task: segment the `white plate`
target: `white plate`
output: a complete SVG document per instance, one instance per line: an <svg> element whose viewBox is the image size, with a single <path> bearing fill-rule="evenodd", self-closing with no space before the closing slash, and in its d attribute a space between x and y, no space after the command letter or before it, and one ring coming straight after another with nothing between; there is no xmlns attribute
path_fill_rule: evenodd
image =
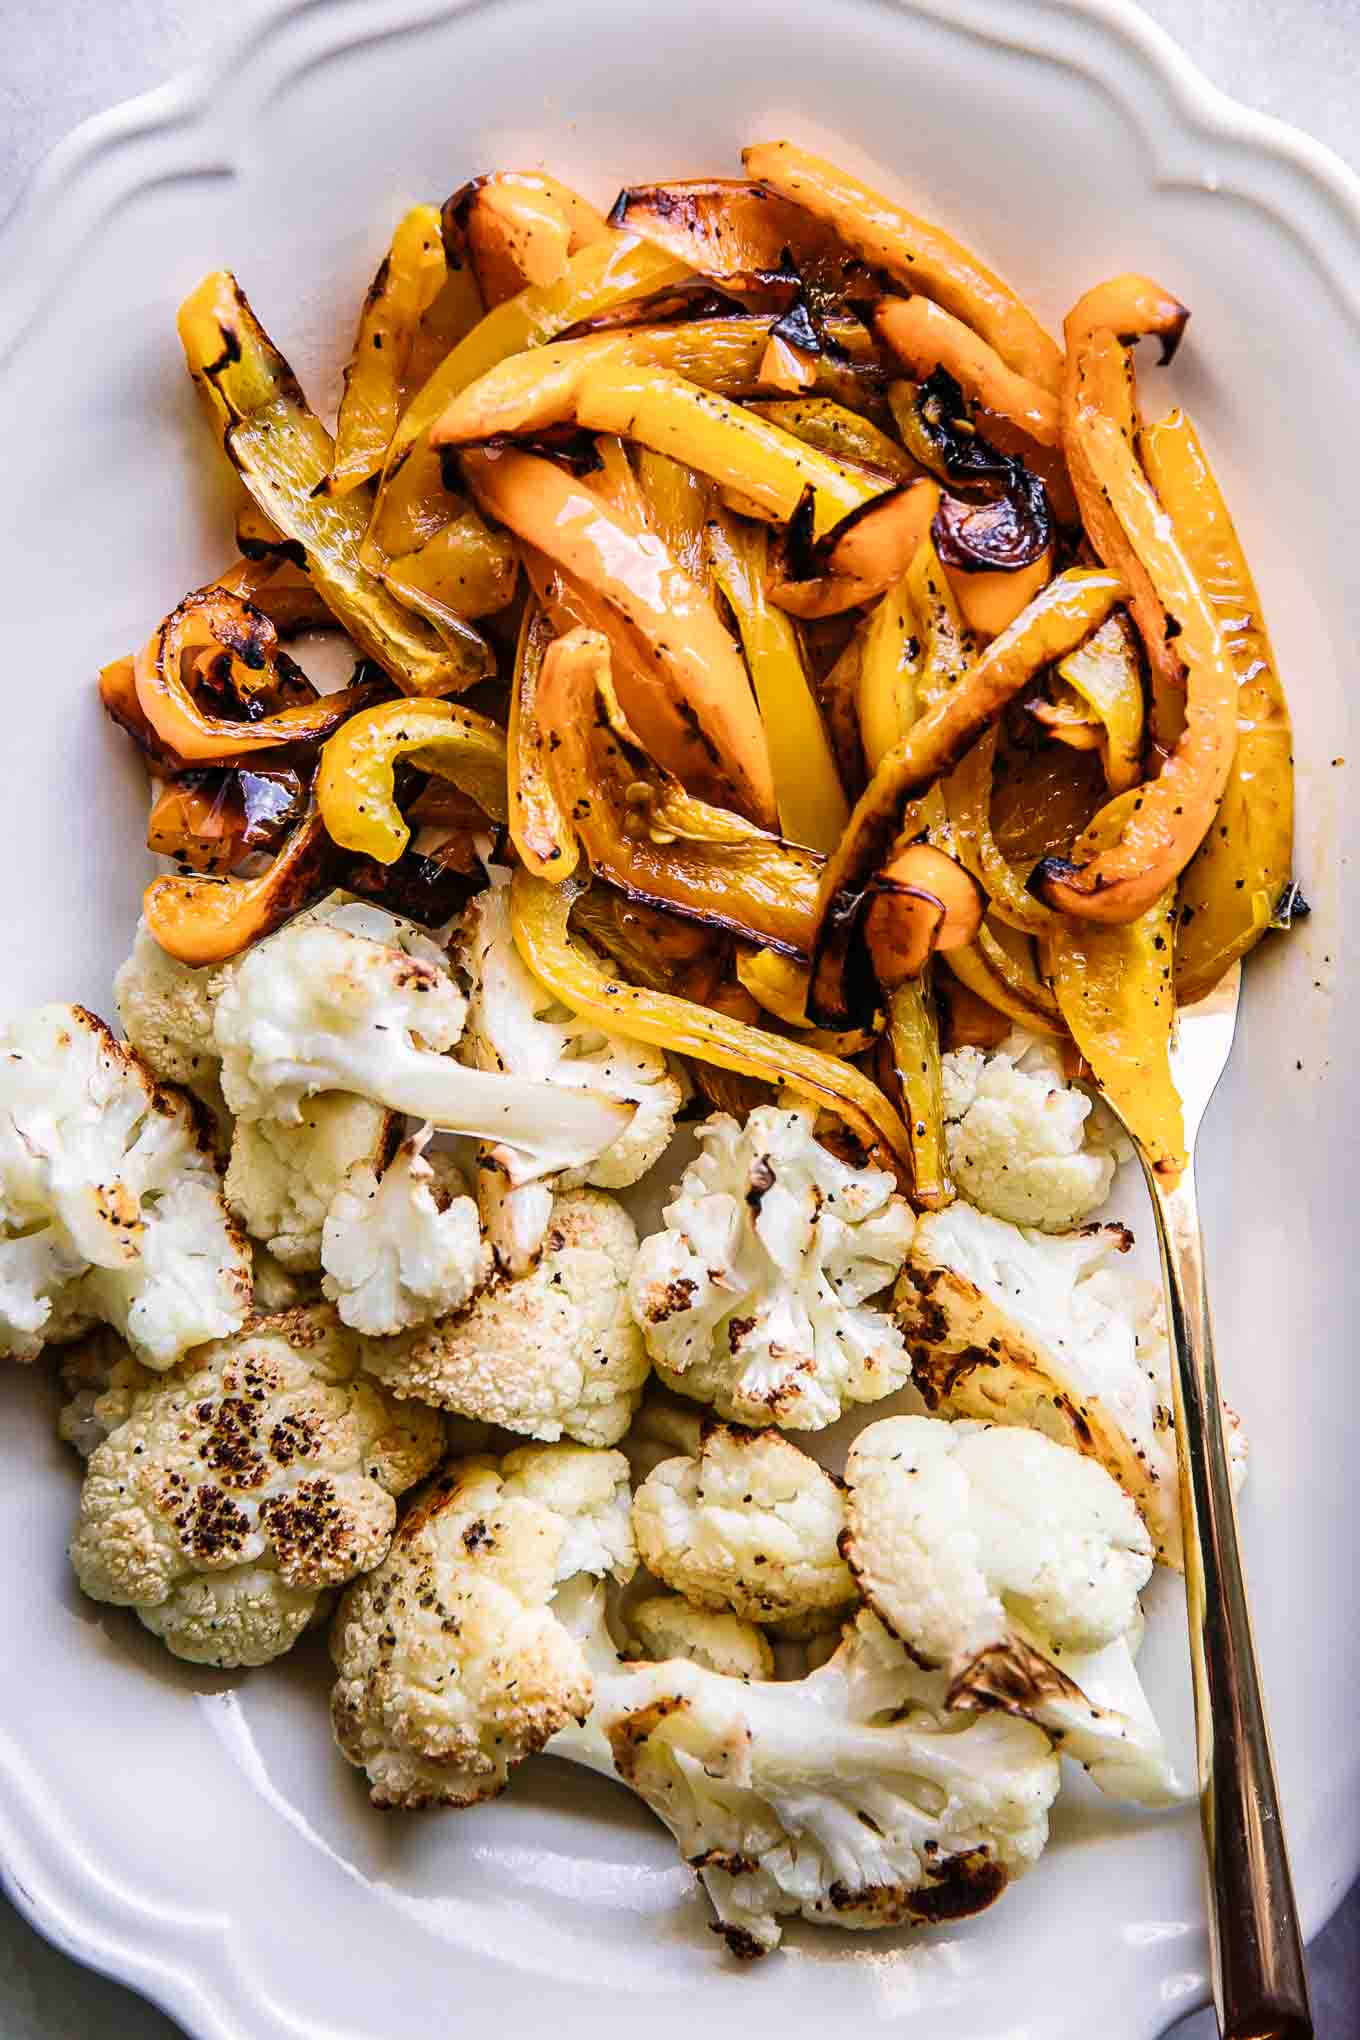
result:
<svg viewBox="0 0 1360 2040"><path fill-rule="evenodd" d="M140 772L95 710L93 672L223 561L227 538L213 456L181 367L174 306L204 269L230 263L322 406L331 403L357 300L400 209L487 167L545 162L604 201L627 178L731 170L742 141L787 133L874 173L991 256L1053 323L1081 287L1121 267L1151 270L1196 312L1174 371L1147 370L1147 402L1186 400L1215 453L1261 583L1297 720L1301 867L1315 911L1300 933L1253 960L1238 1056L1210 1128L1204 1174L1224 1371L1255 1443L1244 1533L1305 1920L1317 1928L1360 1861L1360 1653L1349 1495L1358 1446L1351 1331L1360 1303L1349 1213L1357 1099L1355 982L1340 944L1351 906L1344 694L1360 625L1356 336L1360 185L1320 148L1219 98L1143 17L1115 0L832 0L640 7L622 1L294 0L240 38L214 69L92 123L57 152L4 239L0 440L5 459L5 1004L74 996L105 1010L142 884ZM461 1816L375 1817L327 1742L318 1652L244 1678L178 1668L130 1618L80 1601L63 1560L76 1474L52 1435L53 1396L39 1373L4 1380L0 1546L7 1644L0 1673L0 1845L12 1894L43 1932L160 2001L196 2035L356 2040L444 2026L582 2035L712 2033L906 2025L937 2040L1145 2040L1202 1999L1205 1967L1194 1818L1125 1819L1085 1792L1064 1793L1045 1862L980 1922L911 1938L792 1931L787 1952L750 1975L723 1961L671 1844L632 1802L541 1761L499 1805ZM1149 1646L1153 1692L1186 1736L1184 1651L1172 1592Z"/></svg>

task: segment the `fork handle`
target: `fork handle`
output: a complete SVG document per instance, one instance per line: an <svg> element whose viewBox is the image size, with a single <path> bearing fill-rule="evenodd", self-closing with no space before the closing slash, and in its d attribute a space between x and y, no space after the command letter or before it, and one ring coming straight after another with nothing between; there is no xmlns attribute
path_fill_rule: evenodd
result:
<svg viewBox="0 0 1360 2040"><path fill-rule="evenodd" d="M1210 1892L1210 1936L1214 1996L1223 2040L1309 2040L1313 2027L1303 1950L1242 1568L1217 1378L1192 1160L1177 1184L1167 1185L1143 1162L1152 1195L1169 1306L1190 1641L1193 1675L1201 1813Z"/></svg>

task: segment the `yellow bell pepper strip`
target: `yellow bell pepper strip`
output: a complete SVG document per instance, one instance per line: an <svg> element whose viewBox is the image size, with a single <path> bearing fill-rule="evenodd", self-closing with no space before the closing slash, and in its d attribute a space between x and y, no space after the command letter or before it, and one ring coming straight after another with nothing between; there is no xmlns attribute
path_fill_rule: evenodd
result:
<svg viewBox="0 0 1360 2040"><path fill-rule="evenodd" d="M346 366L331 468L321 493L340 496L374 476L382 466L400 412L402 381L420 321L442 289L447 273L439 216L435 209L424 204L411 209L397 226L390 247L368 289L350 361Z"/></svg>
<svg viewBox="0 0 1360 2040"><path fill-rule="evenodd" d="M326 737L356 709L374 698L371 684L321 698L304 682L306 698L298 699L299 687L281 670L276 629L267 616L218 586L191 593L158 627L134 661L134 679L139 708L162 746L187 763L210 763ZM205 659L214 679L213 693L235 699L242 711L241 719L209 713L195 697L187 671L196 659ZM291 700L292 705L268 711L276 700Z"/></svg>
<svg viewBox="0 0 1360 2040"><path fill-rule="evenodd" d="M512 879L511 911L514 942L528 969L557 1000L607 1033L642 1042L781 1087L791 1088L844 1121L866 1147L871 1161L906 1183L910 1181L910 1140L905 1126L879 1088L850 1063L827 1055L792 1038L769 1033L687 1000L635 986L611 975L599 958L571 935L568 922L579 879L554 887L520 868Z"/></svg>
<svg viewBox="0 0 1360 2040"><path fill-rule="evenodd" d="M928 476L903 484L894 484L845 518L812 547L803 544L805 513L803 506L776 550L768 585L771 602L791 614L808 621L838 615L877 599L905 572L927 542L940 499L938 487Z"/></svg>
<svg viewBox="0 0 1360 2040"><path fill-rule="evenodd" d="M920 471L901 446L867 418L824 396L804 396L795 398L748 402L747 408L774 425L840 463L858 467L882 476L885 482L906 482L918 478Z"/></svg>
<svg viewBox="0 0 1360 2040"><path fill-rule="evenodd" d="M733 488L784 522L793 516L808 489L812 494L814 540L884 491L882 482L830 459L757 415L671 371L630 359L630 341L622 337L611 342L575 341L545 352L546 360L512 358L471 385L450 403L431 428L432 445L462 447L572 424L593 431L618 434L686 462L722 486Z"/></svg>
<svg viewBox="0 0 1360 2040"><path fill-rule="evenodd" d="M1149 477L1219 622L1237 679L1237 748L1214 823L1181 878L1178 907L1175 982L1178 1002L1187 1003L1207 994L1236 959L1247 952L1267 929L1291 874L1293 823L1292 737L1288 709L1254 583L1226 505L1193 424L1179 411L1143 432L1141 447Z"/></svg>
<svg viewBox="0 0 1360 2040"><path fill-rule="evenodd" d="M678 563L701 586L709 571L706 543L706 529L710 506L709 485L691 467L643 446L636 450L636 471L649 525L655 530Z"/></svg>
<svg viewBox="0 0 1360 2040"><path fill-rule="evenodd" d="M887 993L887 1022L880 1051L895 1083L911 1144L912 1176L911 1201L918 1210L939 1210L954 1200L955 1191L949 1172L943 1113L943 1080L938 1022L928 973L905 980Z"/></svg>
<svg viewBox="0 0 1360 2040"><path fill-rule="evenodd" d="M507 820L506 735L483 715L453 703L390 701L350 717L323 749L315 785L317 804L330 837L343 848L390 865L408 846L411 830L395 804L394 767L401 757L432 775L448 779L471 796L492 820Z"/></svg>
<svg viewBox="0 0 1360 2040"><path fill-rule="evenodd" d="M537 694L545 654L553 639L553 630L536 599L529 598L521 621L510 700L507 742L508 770L507 804L510 835L522 863L537 876L559 881L573 874L580 860L576 833L558 801L547 767L546 738L537 713Z"/></svg>
<svg viewBox="0 0 1360 2040"><path fill-rule="evenodd" d="M1144 701L1141 671L1134 631L1126 614L1117 610L1085 644L1058 664L1057 673L1089 709L1100 725L1099 748L1111 793L1124 792L1140 780L1144 724Z"/></svg>
<svg viewBox="0 0 1360 2040"><path fill-rule="evenodd" d="M1031 937L1014 929L996 917L988 915L977 932L976 947L985 963L1023 1005L1036 1010L1055 1022L1060 1022L1062 1017L1055 994L1040 975L1035 955L1035 944Z"/></svg>
<svg viewBox="0 0 1360 2040"><path fill-rule="evenodd" d="M594 453L599 465L591 471L591 485L600 496L632 523L640 527L648 525L647 506L629 457L628 449L623 440L613 433L600 433L594 441Z"/></svg>
<svg viewBox="0 0 1360 2040"><path fill-rule="evenodd" d="M594 873L627 896L797 956L807 954L821 860L809 851L770 835L740 817L695 799L650 760L623 719L611 684L608 641L600 633L577 629L548 646L535 692L535 716L542 738L542 760L560 812L568 818Z"/></svg>
<svg viewBox="0 0 1360 2040"><path fill-rule="evenodd" d="M514 543L504 532L493 531L466 505L417 549L392 559L381 571L381 579L403 602L427 615L440 629L460 630L470 620L500 612L514 599L520 560Z"/></svg>
<svg viewBox="0 0 1360 2040"><path fill-rule="evenodd" d="M801 393L816 385L816 356L809 351L795 346L772 329L761 363L760 380L766 388L786 393Z"/></svg>
<svg viewBox="0 0 1360 2040"><path fill-rule="evenodd" d="M1131 346L1138 337L1158 337L1164 364L1174 355L1189 317L1188 310L1150 278L1128 273L1096 285L1079 299L1063 322L1067 349L1062 396L1063 446L1085 532L1100 559L1125 579L1130 591L1129 607L1147 652L1154 695L1154 733L1168 750L1175 737L1184 677L1179 648L1167 634L1167 621L1147 568L1132 541L1116 500L1107 493L1109 477L1097 471L1091 456L1089 421L1100 414L1112 421L1131 451L1138 425ZM1091 344L1101 334L1120 344L1096 348Z"/></svg>
<svg viewBox="0 0 1360 2040"><path fill-rule="evenodd" d="M1082 918L1114 922L1135 921L1178 877L1208 832L1231 769L1237 740L1238 678L1220 623L1176 531L1143 474L1118 422L1104 412L1080 410L1077 423L1085 462L1115 509L1129 542L1144 567L1161 609L1176 627L1175 643L1187 669L1184 730L1158 776L1137 790L1119 839L1084 863L1047 860L1035 877L1050 905ZM1085 354L1121 357L1123 350L1113 335L1101 332L1088 342Z"/></svg>
<svg viewBox="0 0 1360 2040"><path fill-rule="evenodd" d="M848 641L830 666L823 671L815 683L815 690L836 761L841 781L853 803L862 792L868 777L859 730L858 709L858 686L862 628Z"/></svg>
<svg viewBox="0 0 1360 2040"><path fill-rule="evenodd" d="M752 951L737 951L735 966L738 981L760 1007L788 1025L802 1031L812 1027L806 1009L809 975L807 964L766 947Z"/></svg>
<svg viewBox="0 0 1360 2040"><path fill-rule="evenodd" d="M832 229L872 269L884 271L904 289L927 296L963 321L995 349L1009 368L1055 395L1061 378L1061 353L1017 295L970 252L946 233L902 208L831 163L782 141L755 145L742 153L748 175Z"/></svg>
<svg viewBox="0 0 1360 2040"><path fill-rule="evenodd" d="M484 317L484 307L469 263L447 268L442 288L417 325L401 380L399 411L403 413L410 401L439 365Z"/></svg>
<svg viewBox="0 0 1360 2040"><path fill-rule="evenodd" d="M990 644L961 679L885 756L852 814L845 837L823 872L817 911L818 924L809 1010L821 1025L840 1027L851 1017L850 970L856 932L867 884L888 854L907 802L920 796L955 765L975 736L1041 668L1074 649L1126 594L1122 583L1111 573L1069 571L1048 586L1014 624Z"/></svg>
<svg viewBox="0 0 1360 2040"><path fill-rule="evenodd" d="M153 880L143 895L143 912L150 933L163 950L183 963L198 967L225 962L272 931L325 889L333 872L333 850L319 814L313 809L297 824L266 871L254 878L166 875Z"/></svg>
<svg viewBox="0 0 1360 2040"><path fill-rule="evenodd" d="M766 595L767 537L764 529L718 512L708 524L708 541L716 580L730 606L740 634L765 730L771 763L780 831L785 839L828 855L836 847L850 814L819 709L810 686L795 628L786 615L770 605Z"/></svg>
<svg viewBox="0 0 1360 2040"><path fill-rule="evenodd" d="M465 469L482 509L599 597L615 613L633 648L627 692L621 691L625 712L650 754L694 792L769 827L777 817L765 733L740 654L720 620L710 594L683 570L656 535L630 524L589 489L551 462L521 452L467 454Z"/></svg>
<svg viewBox="0 0 1360 2040"><path fill-rule="evenodd" d="M1049 942L1049 964L1059 1007L1075 1042L1099 1084L1151 1158L1159 1176L1174 1182L1186 1164L1182 1105L1171 1074L1170 1051L1175 1013L1173 982L1174 886L1169 886L1136 920L1116 926L1064 920ZM1077 847L1083 861L1092 861L1106 845L1117 842L1140 794L1134 789L1118 797L1097 817Z"/></svg>
<svg viewBox="0 0 1360 2040"><path fill-rule="evenodd" d="M932 708L960 680L977 653L975 643L963 620L931 539L927 535L908 568L868 618L859 635L858 713L865 758L872 772L920 714Z"/></svg>
<svg viewBox="0 0 1360 2040"><path fill-rule="evenodd" d="M218 271L205 279L180 307L179 328L188 364L234 466L262 511L284 535L302 547L315 588L362 651L381 665L407 695L437 695L465 686L491 669L491 651L469 626L461 649L453 652L425 622L411 615L359 560L372 500L363 487L333 501L317 496L316 489L329 473L334 453L330 436L306 405L290 369L260 326L232 275Z"/></svg>
<svg viewBox="0 0 1360 2040"><path fill-rule="evenodd" d="M465 245L485 304L489 310L528 287L547 288L561 280L570 256L591 245L611 238L604 218L585 199L553 178L537 172L499 172L473 180L451 196L442 209L446 234L454 246Z"/></svg>
<svg viewBox="0 0 1360 2040"><path fill-rule="evenodd" d="M1038 1008L1022 1000L990 967L978 948L970 945L953 951L943 960L947 968L965 989L992 1011L1004 1016L1008 1028L1014 1025L1049 1038L1063 1040L1067 1038L1066 1028L1054 1022Z"/></svg>
<svg viewBox="0 0 1360 2040"><path fill-rule="evenodd" d="M1049 736L1075 751L1100 751L1102 728L1091 706L1065 682L1049 677L1049 698L1031 699L1026 705L1027 713L1042 725Z"/></svg>
<svg viewBox="0 0 1360 2040"><path fill-rule="evenodd" d="M916 382L924 381L942 366L958 381L967 396L1003 417L1042 446L1057 446L1061 437L1060 408L1056 394L1010 369L993 347L959 319L922 294L907 298L885 297L875 309L873 323L876 334Z"/></svg>
<svg viewBox="0 0 1360 2040"><path fill-rule="evenodd" d="M700 274L720 282L725 278L784 272L791 258L799 279L821 296L839 294L856 265L836 237L801 207L780 201L748 181L713 179L631 187L622 190L609 216L611 226L641 236Z"/></svg>
<svg viewBox="0 0 1360 2040"><path fill-rule="evenodd" d="M998 727L994 724L985 729L942 785L956 853L989 897L994 914L1009 926L1025 933L1044 932L1054 924L1054 911L1030 893L1026 884L1037 855L1016 866L1003 854L994 837L991 816L993 786L998 740Z"/></svg>
<svg viewBox="0 0 1360 2040"><path fill-rule="evenodd" d="M966 572L946 565L944 571L961 614L969 629L984 640L1001 634L1028 606L1053 577L1053 555L1051 549L1047 549L1028 566L1011 571Z"/></svg>

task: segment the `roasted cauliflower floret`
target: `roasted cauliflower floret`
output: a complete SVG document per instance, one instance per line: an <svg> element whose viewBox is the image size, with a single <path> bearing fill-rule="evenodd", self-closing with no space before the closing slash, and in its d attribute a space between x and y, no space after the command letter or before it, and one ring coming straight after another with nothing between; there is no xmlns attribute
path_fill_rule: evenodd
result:
<svg viewBox="0 0 1360 2040"><path fill-rule="evenodd" d="M350 1168L331 1202L323 1226L322 1249L325 1294L335 1303L344 1322L369 1336L391 1335L460 1308L490 1275L490 1256L483 1246L477 1209L454 1162L445 1152L425 1153L429 1130L408 1139L380 1175L366 1162Z"/></svg>
<svg viewBox="0 0 1360 2040"><path fill-rule="evenodd" d="M546 1441L566 1436L591 1445L612 1445L625 1433L648 1372L647 1352L629 1311L626 1286L636 1249L636 1229L619 1204L603 1193L578 1189L557 1197L540 1261L525 1276L497 1281L459 1312L392 1338L364 1341L364 1365L394 1391Z"/></svg>
<svg viewBox="0 0 1360 2040"><path fill-rule="evenodd" d="M429 1473L442 1451L442 1424L434 1411L399 1407L359 1371L357 1343L326 1306L257 1320L235 1337L202 1346L176 1370L130 1390L117 1425L90 1455L70 1554L80 1585L93 1599L127 1607L180 1658L222 1666L259 1665L287 1650L311 1620L322 1591L343 1584L383 1559L395 1524L395 1496Z"/></svg>
<svg viewBox="0 0 1360 2040"><path fill-rule="evenodd" d="M961 1195L978 1208L1006 1220L1058 1232L1077 1225L1106 1200L1116 1167L1112 1155L1087 1146L1086 1135L1093 1102L1081 1089L1066 1082L1056 1057L1025 1036L989 1053L965 1046L942 1058L944 1116L950 1170Z"/></svg>
<svg viewBox="0 0 1360 2040"><path fill-rule="evenodd" d="M619 1136L597 1157L557 1178L559 1189L583 1185L617 1190L634 1184L659 1158L670 1141L683 1094L660 1051L594 1030L551 999L518 956L511 929L508 882L496 882L476 897L465 911L455 955L471 983L466 1030L459 1049L461 1059L476 1068L594 1093L632 1107L631 1115ZM516 1191L493 1148L480 1179L484 1218L504 1264L519 1273L533 1259L548 1221L550 1186Z"/></svg>
<svg viewBox="0 0 1360 2040"><path fill-rule="evenodd" d="M639 1484L666 1459L698 1455L706 1418L695 1404L676 1397L652 1383L647 1389L620 1446L628 1460L635 1485Z"/></svg>
<svg viewBox="0 0 1360 2040"><path fill-rule="evenodd" d="M168 1367L190 1346L234 1330L246 1317L252 1292L248 1249L228 1218L215 1164L199 1111L183 1093L157 1085L136 1056L116 1042L104 1023L81 1007L52 1005L37 1010L0 1031L0 1352L31 1360L45 1343L71 1338L100 1320L115 1327L149 1366Z"/></svg>
<svg viewBox="0 0 1360 2040"><path fill-rule="evenodd" d="M642 1561L657 1578L703 1608L728 1608L756 1623L780 1622L842 1606L854 1598L854 1583L837 1545L846 1522L840 1488L829 1473L785 1437L771 1431L751 1432L716 1423L706 1426L697 1456L666 1459L651 1472L633 1498L634 1528Z"/></svg>
<svg viewBox="0 0 1360 2040"><path fill-rule="evenodd" d="M680 1595L652 1595L635 1603L629 1612L627 1624L632 1645L629 1654L657 1662L683 1658L713 1672L744 1680L773 1678L774 1660L771 1646L759 1627L730 1612L697 1607Z"/></svg>
<svg viewBox="0 0 1360 2040"><path fill-rule="evenodd" d="M1092 1227L1061 1237L1013 1226L960 1202L921 1220L896 1292L896 1307L912 1356L914 1377L928 1405L948 1414L1034 1428L1099 1460L1138 1505L1152 1534L1158 1558L1175 1567L1181 1564L1182 1539L1169 1355L1159 1286L1121 1273L1116 1262L1132 1244L1132 1235L1122 1226ZM1245 1444L1237 1417L1224 1409L1236 1483L1245 1472Z"/></svg>
<svg viewBox="0 0 1360 2040"><path fill-rule="evenodd" d="M717 1927L737 1956L756 1957L777 1945L785 1915L858 1930L953 1920L982 1910L1038 1858L1047 1838L1047 1811L1057 1791L1058 1767L1047 1737L1031 1723L995 1710L969 1714L947 1710L944 1675L922 1671L869 1611L863 1611L830 1661L802 1680L754 1681L714 1673L691 1661L619 1667L601 1625L597 1595L594 1627L583 1639L594 1671L595 1706L584 1726L570 1725L553 1738L548 1751L600 1770L613 1766L674 1834L684 1859L698 1870L717 1915Z"/></svg>
<svg viewBox="0 0 1360 2040"><path fill-rule="evenodd" d="M726 1115L715 1115L697 1130L703 1152L685 1174L664 1214L666 1230L642 1242L630 1286L632 1307L662 1381L740 1424L814 1430L834 1422L853 1403L877 1401L903 1385L910 1367L900 1336L888 1313L863 1306L894 1279L912 1239L913 1215L886 1172L848 1167L814 1139L809 1110L761 1106L752 1111L744 1129Z"/></svg>
<svg viewBox="0 0 1360 2040"><path fill-rule="evenodd" d="M1172 1803L1182 1793L1133 1667L1131 1640L1140 1624L1138 1595L1153 1570L1152 1542L1132 1501L1099 1465L1035 1432L910 1415L873 1424L859 1435L849 1454L846 1550L866 1601L918 1661L948 1672L950 1706L999 1706L1035 1719L1112 1794L1152 1805Z"/></svg>
<svg viewBox="0 0 1360 2040"><path fill-rule="evenodd" d="M413 1501L382 1564L347 1592L334 1619L332 1720L339 1749L368 1776L371 1798L379 1806L471 1805L503 1791L512 1768L569 1722L583 1722L593 1701L593 1682L585 1652L552 1609L558 1586L584 1574L629 1576L634 1564L627 1514L627 1466L621 1455L562 1445L511 1453L502 1463L476 1458L454 1462Z"/></svg>
<svg viewBox="0 0 1360 2040"><path fill-rule="evenodd" d="M58 1435L85 1459L126 1419L134 1394L163 1378L137 1361L119 1335L107 1326L100 1326L60 1349L58 1373L64 1398L58 1414Z"/></svg>
<svg viewBox="0 0 1360 2040"><path fill-rule="evenodd" d="M151 935L144 920L139 920L132 952L114 976L114 994L119 1019L129 1043L157 1078L195 1090L216 1085L219 1060L213 1034L213 1010L220 974L213 968L197 969L170 956Z"/></svg>
<svg viewBox="0 0 1360 2040"><path fill-rule="evenodd" d="M295 1274L320 1272L325 1218L351 1171L383 1172L400 1136L397 1116L366 1099L340 1090L306 1098L294 1123L269 1116L236 1120L225 1183L226 1196L233 1215L251 1236L265 1244L283 1268Z"/></svg>

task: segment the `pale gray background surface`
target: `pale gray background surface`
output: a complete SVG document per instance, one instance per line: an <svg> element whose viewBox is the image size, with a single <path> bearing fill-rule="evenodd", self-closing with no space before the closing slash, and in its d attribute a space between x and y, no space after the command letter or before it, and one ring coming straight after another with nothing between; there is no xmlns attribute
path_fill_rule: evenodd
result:
<svg viewBox="0 0 1360 2040"><path fill-rule="evenodd" d="M0 216L6 211L44 152L81 119L197 63L217 38L222 0L0 0ZM1248 104L1304 127L1360 168L1356 78L1360 63L1360 0L1149 0L1146 12L1174 34L1217 84ZM177 2026L118 1986L84 1971L41 1941L0 1897L0 2040L176 2040ZM1360 2033L1360 1892L1355 1892L1319 1940L1311 1962L1319 2040L1356 2040ZM1205 2013L1180 2024L1173 2040L1210 2040L1216 2027Z"/></svg>

